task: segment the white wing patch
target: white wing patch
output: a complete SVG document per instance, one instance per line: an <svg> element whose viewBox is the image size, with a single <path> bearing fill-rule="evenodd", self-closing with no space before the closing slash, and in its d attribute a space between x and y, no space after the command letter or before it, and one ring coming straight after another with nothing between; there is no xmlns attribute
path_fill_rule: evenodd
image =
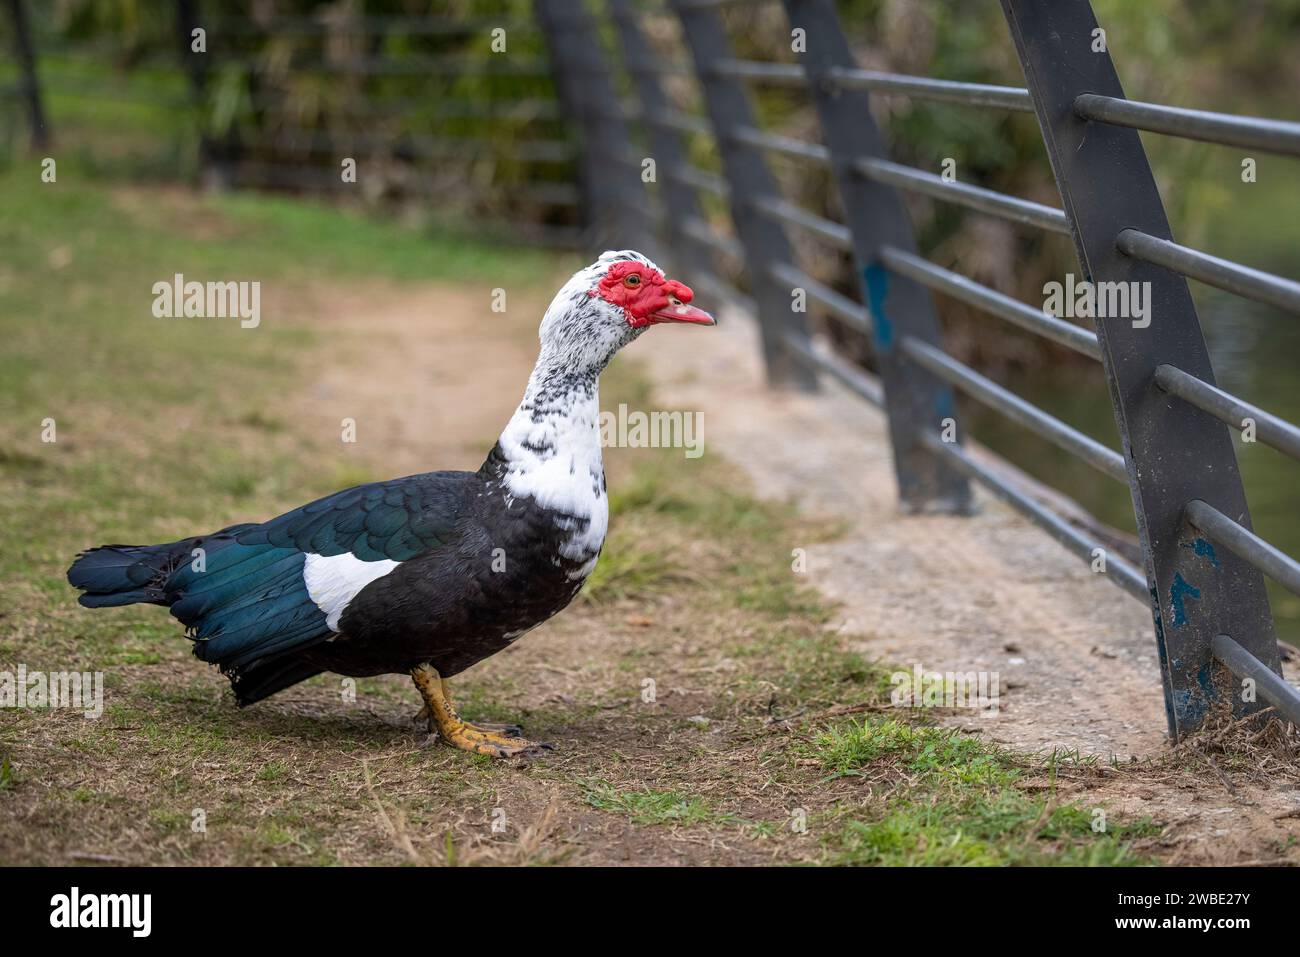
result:
<svg viewBox="0 0 1300 957"><path fill-rule="evenodd" d="M363 561L348 553L328 557L308 552L305 560L303 575L308 594L327 617L327 626L337 632L340 617L357 594L369 583L390 573L401 563L391 560Z"/></svg>

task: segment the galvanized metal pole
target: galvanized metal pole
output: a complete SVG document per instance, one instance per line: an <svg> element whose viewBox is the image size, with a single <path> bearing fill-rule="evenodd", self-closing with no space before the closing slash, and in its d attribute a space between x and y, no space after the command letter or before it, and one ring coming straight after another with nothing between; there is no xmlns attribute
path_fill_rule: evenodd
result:
<svg viewBox="0 0 1300 957"><path fill-rule="evenodd" d="M893 186L867 179L854 171L854 164L864 159L888 159L885 143L872 118L866 89L844 89L827 82L827 71L857 66L831 0L784 0L790 26L805 31L806 49L799 57L804 66L852 236L853 260L872 319L872 337L883 387L900 497L905 510L968 513L972 504L968 481L923 441L923 436L943 436L946 419L957 419L954 395L946 383L908 358L900 346L905 337L937 346L940 334L928 289L912 279L889 271L881 261L881 249L890 246L914 254L914 232L901 196ZM961 431L957 428L953 440L961 441Z"/></svg>
<svg viewBox="0 0 1300 957"><path fill-rule="evenodd" d="M557 91L566 112L577 122L582 146L581 172L587 231L587 244L593 248L654 246L653 232L649 232L652 214L639 183L632 184L627 167L620 169L618 157L626 154L631 137L591 15L583 5L555 0L535 0L536 19L547 41Z"/></svg>
<svg viewBox="0 0 1300 957"><path fill-rule="evenodd" d="M701 218L701 210L696 190L671 172L688 166L689 154L680 134L661 123L653 122L652 117L665 117L672 107L656 75L646 70L631 70L630 74L636 89L655 162L656 177L662 199L661 219L666 240L666 252L674 272L683 278L690 278L693 270L703 268L710 272L713 254L709 247L695 239L682 227L682 223ZM608 6L618 32L625 57L631 63L644 56L648 48L647 39L637 22L634 8L630 0L609 0Z"/></svg>
<svg viewBox="0 0 1300 957"><path fill-rule="evenodd" d="M736 138L738 128L756 126L753 110L740 80L711 72L712 65L730 57L730 44L724 27L713 8L669 0L681 22L683 34L690 46L704 100L716 137L730 191L730 205L736 233L744 247L747 271L758 312L769 384L806 390L816 389L816 374L793 356L783 340L786 330L805 339L809 336L805 315L793 310L791 290L771 277L772 265L793 263L792 249L783 228L760 213L756 205L759 200L780 198L777 186L759 149Z"/></svg>
<svg viewBox="0 0 1300 957"><path fill-rule="evenodd" d="M11 22L14 30L14 51L22 73L20 89L27 108L32 144L36 149L44 149L49 145L50 137L42 101L37 70L35 49L31 36L24 0L9 0L8 4Z"/></svg>
<svg viewBox="0 0 1300 957"><path fill-rule="evenodd" d="M1259 710L1264 701L1243 701L1235 678L1213 658L1212 644L1217 635L1227 635L1279 675L1280 663L1263 576L1227 549L1217 550L1187 523L1183 510L1198 498L1250 529L1250 520L1229 430L1214 418L1162 390L1156 382L1156 368L1167 363L1213 385L1211 364L1187 283L1177 272L1124 255L1116 245L1120 232L1129 227L1166 240L1171 237L1169 224L1137 130L1082 119L1074 102L1087 93L1124 99L1124 93L1088 0L1001 0L1023 66L1084 275L1090 283L1122 283L1131 296L1142 296L1149 310L1147 319L1117 314L1096 318L1098 337L1125 455L1151 597L1171 734L1175 740L1198 728L1215 699L1230 700L1237 715Z"/></svg>

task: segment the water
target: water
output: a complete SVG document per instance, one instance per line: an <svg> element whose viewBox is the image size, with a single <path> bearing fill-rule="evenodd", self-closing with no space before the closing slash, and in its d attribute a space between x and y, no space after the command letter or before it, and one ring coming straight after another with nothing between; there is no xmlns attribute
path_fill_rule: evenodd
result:
<svg viewBox="0 0 1300 957"><path fill-rule="evenodd" d="M1219 387L1291 421L1300 422L1300 320L1272 308L1191 283ZM1000 416L971 403L963 407L974 417L973 435L1038 478L1064 491L1107 524L1132 532L1136 530L1128 488L1104 476L1054 446L1031 435ZM1287 553L1300 556L1300 518L1295 507L1300 464L1260 443L1247 444L1236 437L1234 441L1256 532ZM1004 385L1114 449L1119 447L1106 385L1098 367L1083 366L1066 370L1039 370L1003 378ZM1269 594L1279 638L1300 647L1300 598L1269 581Z"/></svg>

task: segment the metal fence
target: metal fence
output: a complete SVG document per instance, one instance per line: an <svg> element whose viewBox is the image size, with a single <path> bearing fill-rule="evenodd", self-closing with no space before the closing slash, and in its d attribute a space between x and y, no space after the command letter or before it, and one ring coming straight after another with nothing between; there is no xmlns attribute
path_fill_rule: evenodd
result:
<svg viewBox="0 0 1300 957"><path fill-rule="evenodd" d="M810 389L818 373L828 374L885 411L902 505L910 511L967 512L972 479L1015 507L1153 611L1171 736L1176 740L1201 725L1216 699L1227 700L1239 716L1269 707L1300 724L1300 694L1283 680L1263 575L1300 595L1300 564L1253 533L1235 455L1232 430L1254 426L1258 440L1300 458L1300 428L1217 388L1187 278L1300 314L1300 284L1174 242L1138 130L1300 156L1300 124L1176 108L1126 99L1088 0L1000 0L1028 86L1017 88L860 69L831 0L782 0L791 35L802 37L793 64L738 60L719 8L742 5L738 0L668 0L666 8L609 0L599 12L564 3L569 28L590 33L601 20L612 19L636 101L621 101L599 63L561 56L558 68L586 77L585 150L624 170L619 202L593 209L601 236L638 243L623 208L656 200L662 243L678 271L739 301L759 319L768 374L773 384ZM1148 289L1149 322L1118 314L1096 319L1095 334L919 256L902 196L908 191L1072 238L1083 278L1097 292ZM894 163L872 118L870 97L902 95L989 110L1031 112L1037 120L1062 203L1059 209ZM1100 362L1109 387L1123 455L1081 433L945 352L930 296L937 291ZM1141 568L1113 554L969 449L958 420L955 391L989 407L1131 489L1141 547ZM767 164L769 153L830 167L844 212L843 223L818 215L783 198ZM805 91L817 113L821 144L766 132L757 123L750 84ZM801 295L870 337L879 378L813 344L803 312L792 307ZM788 230L806 232L851 255L861 292L855 300L813 279L796 261ZM674 63L644 56L646 17L675 16L688 57ZM668 109L663 86L686 75L698 83L705 119ZM723 172L721 176L687 163L690 137L713 137ZM725 199L735 235L716 231L698 215L702 197ZM631 117L649 134L644 158L625 137L608 133ZM645 157L653 157L662 189L644 188ZM728 263L739 266L747 295L724 279ZM538 0L553 20L561 4Z"/></svg>
<svg viewBox="0 0 1300 957"><path fill-rule="evenodd" d="M826 374L882 410L887 418L901 505L912 512L968 513L973 479L1013 506L1153 611L1170 732L1175 740L1200 726L1218 699L1242 716L1269 707L1300 724L1300 694L1282 679L1264 575L1300 596L1300 564L1253 533L1235 455L1232 430L1252 427L1259 441L1300 458L1300 428L1217 388L1187 278L1300 314L1300 284L1174 242L1138 130L1300 157L1300 124L1133 102L1125 97L1088 0L999 0L1027 86L1010 87L862 69L856 62L832 0L780 0L792 35L802 38L793 64L739 60L720 9L777 0L668 0L666 5L626 0L534 0L535 23L547 43L549 65L512 62L504 72L551 72L560 114L569 120L581 147L573 170L589 244L643 247L711 295L726 297L757 317L768 379L777 388L814 389ZM1072 239L1084 281L1097 291L1149 290L1149 322L1121 314L1097 318L1094 333L920 256L903 197L911 193ZM977 110L1016 111L1036 118L1061 202L1060 209L894 162L872 117L872 98L900 95ZM1122 455L1041 409L946 352L932 299L936 292L1099 363L1109 387ZM974 448L958 419L959 393L1062 448L1132 493L1142 566L1127 561L1007 476L1015 470ZM783 196L768 163L776 154L830 171L843 211L842 223L812 212ZM805 142L762 129L754 103L755 83L806 96L817 117L822 143ZM7 0L21 78L11 93L25 104L36 141L50 134L20 0ZM855 299L816 279L797 262L795 232L812 237L852 259L859 294ZM801 298L868 338L877 375L813 341ZM332 66L363 78L391 74L419 77L467 69L465 62L414 56L404 61L365 56ZM202 99L210 67L183 52L196 7L177 3L177 34L192 99ZM493 24L363 20L355 28L372 39L396 31L486 30ZM672 23L681 55L648 56L648 19ZM694 114L676 107L668 86L692 83L703 109ZM239 159L204 129L203 150L209 162ZM704 169L690 161L703 140L717 152L718 170ZM306 136L312 151L336 160L343 145ZM284 31L321 29L318 22L279 23ZM427 146L446 140L435 120Z"/></svg>

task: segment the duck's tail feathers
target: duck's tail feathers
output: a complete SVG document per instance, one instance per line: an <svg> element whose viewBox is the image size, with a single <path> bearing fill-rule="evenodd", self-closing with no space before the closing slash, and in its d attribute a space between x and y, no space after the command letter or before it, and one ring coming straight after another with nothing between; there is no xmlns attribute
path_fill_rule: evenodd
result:
<svg viewBox="0 0 1300 957"><path fill-rule="evenodd" d="M83 592L78 598L81 605L92 608L118 606L136 603L171 604L165 590L168 578L180 563L187 560L198 539L189 539L177 542L155 545L106 545L81 553L67 571L68 582Z"/></svg>

